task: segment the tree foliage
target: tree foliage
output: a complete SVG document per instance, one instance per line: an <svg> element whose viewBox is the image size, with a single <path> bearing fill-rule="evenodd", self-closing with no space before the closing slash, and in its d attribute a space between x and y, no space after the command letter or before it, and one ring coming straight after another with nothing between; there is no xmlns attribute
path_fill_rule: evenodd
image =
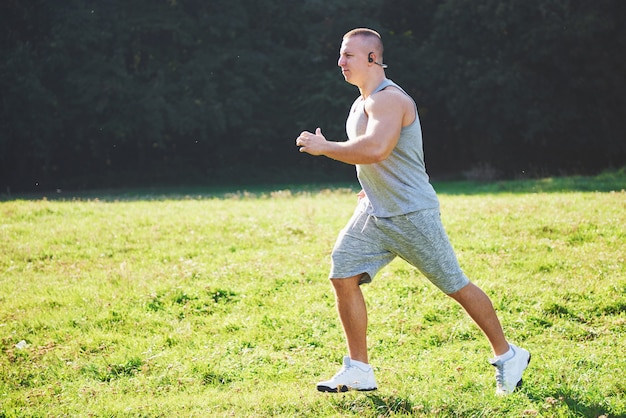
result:
<svg viewBox="0 0 626 418"><path fill-rule="evenodd" d="M519 0L346 0L288 2L275 0L169 0L124 2L120 0L6 1L0 5L0 92L0 185L16 190L36 187L87 187L170 181L218 181L234 176L240 180L270 176L276 178L303 170L318 170L329 175L345 172L341 164L299 155L292 142L301 130L319 127L332 139L343 140L345 112L358 91L344 82L335 65L342 33L356 26L374 27L383 35L388 75L412 93L420 108L431 172L458 172L478 164L488 164L511 176L523 170L561 171L591 171L626 164L625 117L626 30L621 22L626 14L626 3L619 0L542 0L534 2Z"/></svg>

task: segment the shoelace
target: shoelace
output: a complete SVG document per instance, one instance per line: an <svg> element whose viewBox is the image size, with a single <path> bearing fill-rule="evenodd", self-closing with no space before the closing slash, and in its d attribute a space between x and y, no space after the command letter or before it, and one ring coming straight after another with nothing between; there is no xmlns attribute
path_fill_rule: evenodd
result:
<svg viewBox="0 0 626 418"><path fill-rule="evenodd" d="M343 374L347 372L350 369L344 365L333 377L333 379L335 379L339 377Z"/></svg>
<svg viewBox="0 0 626 418"><path fill-rule="evenodd" d="M496 369L496 382L498 387L501 388L504 386L504 364L493 364Z"/></svg>

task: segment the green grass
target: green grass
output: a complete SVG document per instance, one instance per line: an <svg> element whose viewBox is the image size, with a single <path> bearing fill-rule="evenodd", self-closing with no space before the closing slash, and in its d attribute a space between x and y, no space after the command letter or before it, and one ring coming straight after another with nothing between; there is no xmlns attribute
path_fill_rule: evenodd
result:
<svg viewBox="0 0 626 418"><path fill-rule="evenodd" d="M487 341L460 308L401 260L394 261L364 290L370 313L369 351L380 389L372 393L323 394L315 392L315 383L337 371L346 348L327 276L330 248L355 205L355 190L347 188L296 188L233 193L196 190L110 192L68 197L16 199L0 202L0 417L27 416L165 417L182 416L340 416L549 417L626 416L626 226L626 178L621 171L609 178L565 179L491 184L452 183L439 185L443 220L465 272L491 296L510 340L528 348L534 356L522 390L506 398L496 397Z"/></svg>

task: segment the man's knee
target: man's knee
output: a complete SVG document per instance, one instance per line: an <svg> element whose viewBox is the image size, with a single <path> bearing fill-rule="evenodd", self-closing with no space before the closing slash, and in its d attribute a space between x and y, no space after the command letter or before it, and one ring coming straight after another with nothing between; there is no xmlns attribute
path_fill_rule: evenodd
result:
<svg viewBox="0 0 626 418"><path fill-rule="evenodd" d="M360 282L361 284L361 279L365 273L346 278L331 278L330 280L336 292L353 290L359 288Z"/></svg>

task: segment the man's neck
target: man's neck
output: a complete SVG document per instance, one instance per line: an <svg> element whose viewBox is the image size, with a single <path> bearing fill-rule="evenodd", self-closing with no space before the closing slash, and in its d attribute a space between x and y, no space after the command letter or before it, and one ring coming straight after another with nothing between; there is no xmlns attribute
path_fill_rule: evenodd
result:
<svg viewBox="0 0 626 418"><path fill-rule="evenodd" d="M381 71L381 74L370 78L365 82L363 86L358 86L360 91L362 99L367 99L372 93L386 78L385 73Z"/></svg>

